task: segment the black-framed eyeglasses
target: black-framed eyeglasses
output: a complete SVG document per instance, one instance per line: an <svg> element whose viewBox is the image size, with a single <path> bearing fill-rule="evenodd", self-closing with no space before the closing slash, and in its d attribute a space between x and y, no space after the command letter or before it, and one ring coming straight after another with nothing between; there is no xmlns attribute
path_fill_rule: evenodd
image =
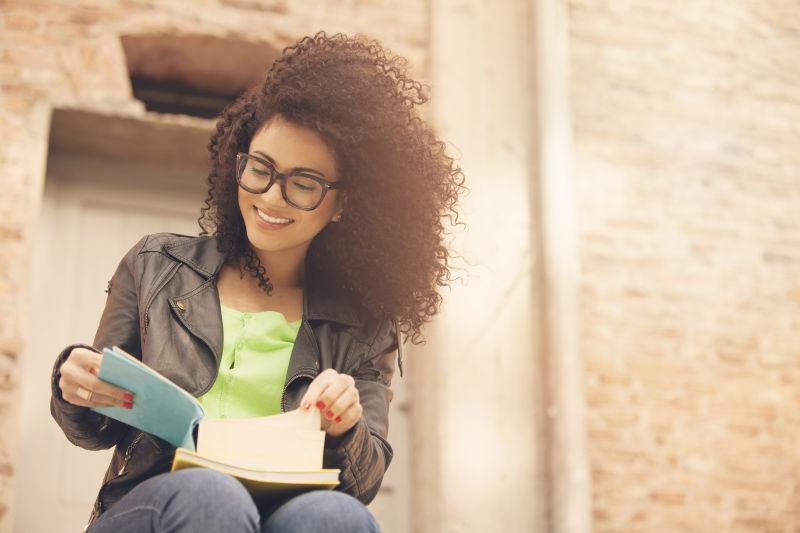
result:
<svg viewBox="0 0 800 533"><path fill-rule="evenodd" d="M240 187L253 194L262 194L268 191L275 181L279 182L282 195L285 201L290 205L298 209L312 211L320 205L329 189L339 189L344 188L343 182L331 182L315 175L300 171L288 175L278 172L272 163L262 158L241 152L236 155L236 179Z"/></svg>

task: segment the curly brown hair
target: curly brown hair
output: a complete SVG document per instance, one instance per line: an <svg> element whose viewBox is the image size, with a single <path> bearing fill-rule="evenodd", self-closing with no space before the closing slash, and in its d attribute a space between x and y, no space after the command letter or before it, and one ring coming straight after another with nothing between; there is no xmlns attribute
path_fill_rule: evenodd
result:
<svg viewBox="0 0 800 533"><path fill-rule="evenodd" d="M252 136L271 118L278 115L291 122L318 132L334 153L339 174L347 181L346 206L340 223L327 225L311 242L306 258L308 271L324 273L326 281L343 289L375 317L391 315L414 344L425 343L420 329L440 308L442 298L437 290L453 280L448 262L452 256L444 242L446 217L451 224L460 224L456 207L459 194L465 188L463 172L445 152L445 145L418 115L416 107L428 101L426 86L406 76L407 60L362 35L350 36L320 32L285 48L262 82L250 88L222 112L208 146L211 158L207 196L198 221L202 235L217 234L221 251L228 253L228 260L256 277L263 290L273 290L267 274L250 246L238 205L234 166L237 152L247 152Z"/></svg>

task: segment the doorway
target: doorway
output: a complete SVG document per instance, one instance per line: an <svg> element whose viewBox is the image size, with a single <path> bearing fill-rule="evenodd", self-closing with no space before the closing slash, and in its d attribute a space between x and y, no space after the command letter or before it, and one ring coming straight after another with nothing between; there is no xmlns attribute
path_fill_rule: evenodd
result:
<svg viewBox="0 0 800 533"><path fill-rule="evenodd" d="M49 379L55 359L64 347L77 342L91 344L106 300L106 285L126 251L145 234L166 231L197 236L199 211L206 194L207 158L206 145L215 125L212 120L185 116L148 113L144 117L128 118L82 111L57 109L53 111L44 193L31 264L31 312L28 319L27 346L21 361L20 426L16 482L15 531L76 532L84 529L113 450L89 451L72 445L52 418L49 405L51 393ZM390 412L390 441L394 449L394 460L370 509L386 533L410 532L410 451L408 422L407 374L401 379L397 371L392 384L394 395Z"/></svg>

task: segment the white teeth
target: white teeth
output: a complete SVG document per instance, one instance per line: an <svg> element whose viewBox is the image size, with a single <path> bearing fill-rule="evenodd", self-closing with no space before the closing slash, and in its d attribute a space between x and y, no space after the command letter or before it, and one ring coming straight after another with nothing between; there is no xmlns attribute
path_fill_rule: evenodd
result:
<svg viewBox="0 0 800 533"><path fill-rule="evenodd" d="M276 224L287 224L293 221L292 219L273 217L267 215L257 208L257 212L260 218L268 222Z"/></svg>

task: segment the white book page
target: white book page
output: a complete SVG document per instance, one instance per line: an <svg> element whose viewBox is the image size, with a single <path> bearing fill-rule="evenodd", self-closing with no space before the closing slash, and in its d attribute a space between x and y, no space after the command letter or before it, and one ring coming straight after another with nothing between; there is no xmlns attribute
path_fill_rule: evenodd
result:
<svg viewBox="0 0 800 533"><path fill-rule="evenodd" d="M204 420L199 424L197 453L213 460L239 467L260 470L316 470L322 468L322 464L325 434L320 428L319 412L313 409L309 412L298 410L271 416L242 419L220 419Z"/></svg>

